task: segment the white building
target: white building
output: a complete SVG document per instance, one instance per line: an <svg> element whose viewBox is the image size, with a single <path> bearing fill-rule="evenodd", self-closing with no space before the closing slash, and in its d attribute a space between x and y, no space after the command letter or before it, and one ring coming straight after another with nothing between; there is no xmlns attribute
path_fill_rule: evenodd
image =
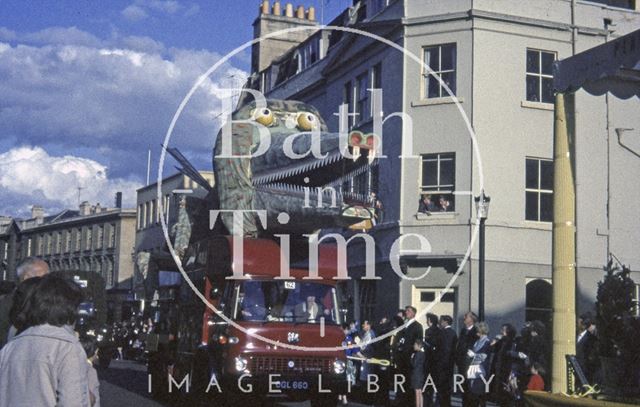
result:
<svg viewBox="0 0 640 407"><path fill-rule="evenodd" d="M383 127L384 154L389 158L380 159L377 192L385 207L385 220L370 232L376 238L377 273L384 281L353 281L355 317L368 318L392 314L396 308L411 304L423 310L449 283L464 258L475 230L476 214L472 195L479 195L482 178L486 193L492 197L486 228L486 315L494 330L501 321L521 325L524 320L539 319L548 323L551 317L551 265L553 113L552 61L564 58L640 28L640 5L633 1L538 0L523 2L500 0L360 0L329 24L367 31L389 40L410 53L405 53L374 39L339 31L306 31L309 37L253 76L250 85L272 98L304 100L318 108L332 131L338 131L337 106L347 102L350 112L358 114L349 127L367 132L373 131L370 87L383 89L383 116L404 111L412 120L390 119ZM577 249L578 311L593 311L596 289L609 252L632 267L634 280L640 284L640 218L638 214L640 195L640 103L635 99L624 101L611 97L593 97L581 92L577 93ZM459 315L478 308L478 246L476 242L463 270L433 312ZM425 236L431 244L431 252L421 254L415 237L402 241L400 262L403 271L413 278L432 268L427 277L415 281L399 280L389 266L390 243L409 233ZM450 200L449 212L418 213L419 195L426 192ZM355 245L349 256L352 274L363 269L364 245ZM420 63L428 64L456 95L454 99ZM284 28L257 24L271 15L261 12L253 26ZM289 15L289 27L297 22L308 27L308 22ZM478 152L474 148L468 126L474 130ZM418 158L398 158L410 151ZM398 290L381 289L393 285Z"/></svg>

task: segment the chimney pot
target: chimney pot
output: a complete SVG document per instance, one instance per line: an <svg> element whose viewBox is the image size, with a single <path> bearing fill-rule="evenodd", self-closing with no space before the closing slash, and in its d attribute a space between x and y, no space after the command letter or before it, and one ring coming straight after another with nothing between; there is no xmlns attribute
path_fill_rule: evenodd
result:
<svg viewBox="0 0 640 407"><path fill-rule="evenodd" d="M272 7L272 14L275 15L280 16L281 14L281 5L279 0L275 1Z"/></svg>
<svg viewBox="0 0 640 407"><path fill-rule="evenodd" d="M265 0L262 2L261 9L261 14L270 14L270 4L269 0Z"/></svg>
<svg viewBox="0 0 640 407"><path fill-rule="evenodd" d="M79 211L81 216L85 216L90 215L91 211L91 206L88 201L83 201L79 206Z"/></svg>
<svg viewBox="0 0 640 407"><path fill-rule="evenodd" d="M303 5L299 5L296 11L296 18L300 19L304 19L305 17L305 10Z"/></svg>
<svg viewBox="0 0 640 407"><path fill-rule="evenodd" d="M310 21L315 21L315 8L312 6L308 8L307 15L307 19Z"/></svg>
<svg viewBox="0 0 640 407"><path fill-rule="evenodd" d="M293 17L293 6L291 3L287 3L285 7L285 13L286 17Z"/></svg>
<svg viewBox="0 0 640 407"><path fill-rule="evenodd" d="M36 224L40 224L43 222L44 214L44 210L42 206L37 205L33 205L31 210L31 214L32 218L36 219Z"/></svg>

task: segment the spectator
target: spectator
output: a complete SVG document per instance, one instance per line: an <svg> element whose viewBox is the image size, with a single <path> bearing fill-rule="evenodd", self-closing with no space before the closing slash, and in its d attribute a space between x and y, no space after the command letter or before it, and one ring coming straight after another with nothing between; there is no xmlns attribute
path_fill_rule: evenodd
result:
<svg viewBox="0 0 640 407"><path fill-rule="evenodd" d="M531 365L531 375L527 386L527 390L539 391L543 391L545 387L544 380L542 376L545 374L545 371L541 364L536 362Z"/></svg>
<svg viewBox="0 0 640 407"><path fill-rule="evenodd" d="M80 342L84 350L87 357L88 369L89 396L92 407L100 407L100 399L99 386L100 386L96 369L95 370L94 364L98 357L97 355L98 349L96 338L92 335L85 335L80 338Z"/></svg>
<svg viewBox="0 0 640 407"><path fill-rule="evenodd" d="M438 355L441 350L441 332L438 321L438 316L429 312L426 317L427 321L427 328L424 335L425 371L426 378L430 376L435 384L438 382L440 374L438 363ZM433 405L433 401L434 391L433 386L428 386L425 390L425 405L429 406Z"/></svg>
<svg viewBox="0 0 640 407"><path fill-rule="evenodd" d="M47 263L40 259L35 257L26 257L18 266L16 270L18 282L21 283L31 278L44 276L50 271ZM11 337L16 333L11 330L10 316L9 315L14 299L15 291L0 297L0 349L6 344L11 331Z"/></svg>
<svg viewBox="0 0 640 407"><path fill-rule="evenodd" d="M510 383L510 379L513 368L518 366L519 359L519 352L517 351L516 334L516 329L510 324L504 324L501 328L501 334L492 343L495 355L495 364L493 368L495 388L494 386L495 397L500 406L510 406L513 402L514 394L518 390L511 385L505 386Z"/></svg>
<svg viewBox="0 0 640 407"><path fill-rule="evenodd" d="M424 342L420 339L416 339L413 345L413 353L411 357L411 387L414 391L415 397L415 407L423 407L423 398L422 389L425 383L425 353L423 348Z"/></svg>
<svg viewBox="0 0 640 407"><path fill-rule="evenodd" d="M373 330L369 321L365 320L362 325L363 332L362 337L360 349L358 352L358 357L368 359L374 356L374 345L369 344L376 336ZM368 362L363 361L360 374L360 381L367 381L367 377L371 372L371 366Z"/></svg>
<svg viewBox="0 0 640 407"><path fill-rule="evenodd" d="M468 396L469 403L465 404L473 407L486 405L487 395L487 391L485 383L489 381L490 362L491 346L488 338L489 328L485 322L478 322L476 325L477 339L474 343L471 349L467 351L467 355L470 361L466 376L469 381L469 388L470 392Z"/></svg>
<svg viewBox="0 0 640 407"><path fill-rule="evenodd" d="M576 343L576 357L590 385L593 384L598 365L597 346L597 337L595 333L595 327L591 315L587 313L580 316L578 321L579 331Z"/></svg>
<svg viewBox="0 0 640 407"><path fill-rule="evenodd" d="M451 210L451 203L445 196L441 195L439 198L439 207L441 212L447 212Z"/></svg>
<svg viewBox="0 0 640 407"><path fill-rule="evenodd" d="M342 345L345 349L345 356L347 357L346 366L346 371L347 379L353 384L355 383L357 368L353 360L348 358L351 357L356 356L359 351L358 347L349 347L355 344L355 341L351 331L350 325L346 323L342 323L342 329L345 336ZM348 403L347 394L343 394L339 396L339 400L344 404Z"/></svg>
<svg viewBox="0 0 640 407"><path fill-rule="evenodd" d="M455 355L458 339L457 335L452 326L453 321L452 317L448 315L440 316L441 336L441 348L438 354L438 359L440 376L437 383L438 397L441 407L451 407L451 395L453 391L453 379L455 359Z"/></svg>
<svg viewBox="0 0 640 407"><path fill-rule="evenodd" d="M459 333L456 354L456 364L458 368L458 373L462 375L466 375L470 360L467 355L468 351L471 350L477 339L477 329L475 325L478 321L477 315L469 310L464 316L464 326ZM462 385L463 395L462 393L463 404L467 406L470 402L469 395L470 394L468 381L466 379Z"/></svg>
<svg viewBox="0 0 640 407"><path fill-rule="evenodd" d="M79 287L55 275L46 275L33 289L33 293L18 314L16 319L24 322L20 333L0 351L0 406L43 406L90 407L87 361L85 353L72 329L76 316L76 310L83 298Z"/></svg>
<svg viewBox="0 0 640 407"><path fill-rule="evenodd" d="M417 311L413 306L407 306L404 312L405 316L404 329L398 343L397 349L396 366L399 374L403 375L406 380L409 380L411 373L411 357L413 353L413 345L417 339L423 339L423 327L415 318ZM409 405L414 404L413 400L405 400L405 405ZM413 394L405 394L405 397L413 398Z"/></svg>
<svg viewBox="0 0 640 407"><path fill-rule="evenodd" d="M438 211L438 207L436 206L435 202L432 201L432 196L429 194L424 194L421 197L420 201L419 199L419 205L418 212L423 213Z"/></svg>

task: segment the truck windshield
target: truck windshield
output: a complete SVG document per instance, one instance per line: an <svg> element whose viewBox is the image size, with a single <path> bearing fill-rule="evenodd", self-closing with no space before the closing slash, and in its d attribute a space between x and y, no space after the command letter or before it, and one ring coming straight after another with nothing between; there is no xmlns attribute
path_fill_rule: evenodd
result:
<svg viewBox="0 0 640 407"><path fill-rule="evenodd" d="M320 323L323 317L325 324L340 324L340 318L336 290L334 286L324 284L293 281L253 281L238 282L234 291L233 319L247 321L258 321L267 322L274 321L302 323Z"/></svg>

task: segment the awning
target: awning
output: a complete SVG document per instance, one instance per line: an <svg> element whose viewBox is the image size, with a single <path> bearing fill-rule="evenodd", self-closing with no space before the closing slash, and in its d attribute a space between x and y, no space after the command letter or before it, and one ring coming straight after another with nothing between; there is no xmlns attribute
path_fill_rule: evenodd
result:
<svg viewBox="0 0 640 407"><path fill-rule="evenodd" d="M627 99L635 95L640 97L640 29L631 33L563 60L554 63L554 87L556 91L564 93L575 92L581 88L593 95L601 95L609 91L618 98Z"/></svg>

